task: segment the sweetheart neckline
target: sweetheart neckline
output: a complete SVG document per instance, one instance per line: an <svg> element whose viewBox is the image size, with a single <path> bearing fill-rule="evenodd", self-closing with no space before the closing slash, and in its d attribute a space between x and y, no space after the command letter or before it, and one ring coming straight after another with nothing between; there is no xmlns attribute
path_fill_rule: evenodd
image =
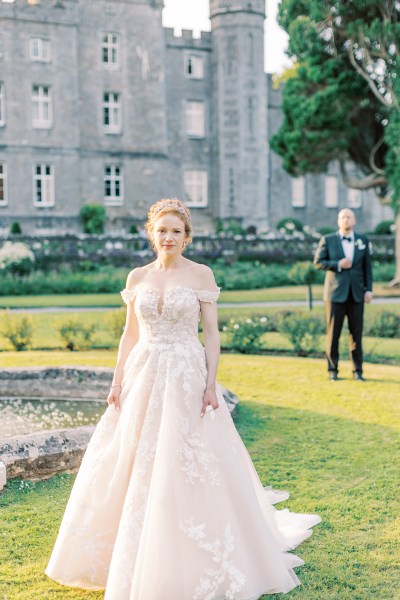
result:
<svg viewBox="0 0 400 600"><path fill-rule="evenodd" d="M201 291L213 293L220 291L221 288L217 286L217 290L214 292L209 291L211 290L202 290L194 288L188 286L176 285L171 287L166 290L163 295L158 291L150 286L142 285L138 285L135 290L127 290L132 292L134 291L137 293L142 290L146 290L152 293L159 299L157 303L156 310L159 316L162 317L163 315L166 298L169 292L173 290L179 289L184 290L189 290L193 292L197 296L196 292L201 292ZM160 302L162 299L162 303L160 308Z"/></svg>
<svg viewBox="0 0 400 600"><path fill-rule="evenodd" d="M163 295L158 291L154 288L147 286L140 286L140 284L137 288L137 292L140 292L142 290L148 291L154 294L158 299L156 303L156 311L161 318L163 315L166 298L168 293L173 290L179 289L192 290L195 294L195 289L187 286L176 285L164 291ZM162 304L160 305L161 300Z"/></svg>

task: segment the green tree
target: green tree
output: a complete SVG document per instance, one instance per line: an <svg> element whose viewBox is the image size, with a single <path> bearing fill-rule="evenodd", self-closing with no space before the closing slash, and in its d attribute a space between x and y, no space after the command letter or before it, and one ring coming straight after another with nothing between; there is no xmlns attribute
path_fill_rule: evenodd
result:
<svg viewBox="0 0 400 600"><path fill-rule="evenodd" d="M297 59L294 66L277 81L285 81L283 92L284 121L279 131L271 140L271 147L283 157L284 167L293 176L326 171L331 161L338 161L344 181L350 187L363 190L374 188L381 202L392 205L396 218L396 274L393 284L400 284L400 3L393 0L281 0L279 22L289 35L289 54Z"/></svg>

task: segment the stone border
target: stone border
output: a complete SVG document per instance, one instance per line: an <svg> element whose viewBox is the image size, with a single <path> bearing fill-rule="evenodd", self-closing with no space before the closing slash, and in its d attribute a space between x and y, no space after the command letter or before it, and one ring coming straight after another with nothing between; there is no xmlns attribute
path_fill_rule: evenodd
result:
<svg viewBox="0 0 400 600"><path fill-rule="evenodd" d="M6 480L18 477L24 479L40 479L49 477L59 472L75 472L79 467L83 455L96 426L92 425L73 428L49 430L6 438L0 442L0 490L5 486ZM22 368L6 369L0 371L0 397L37 398L49 399L92 400L106 399L114 370L110 368L90 368L78 367L48 368L38 367L29 369ZM231 391L221 387L230 412L233 417L239 400Z"/></svg>

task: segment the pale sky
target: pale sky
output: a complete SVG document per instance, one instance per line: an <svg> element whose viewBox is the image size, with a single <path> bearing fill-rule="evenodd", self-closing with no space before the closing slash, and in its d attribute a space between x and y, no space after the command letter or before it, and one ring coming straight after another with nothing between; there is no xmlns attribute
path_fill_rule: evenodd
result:
<svg viewBox="0 0 400 600"><path fill-rule="evenodd" d="M178 30L185 29L191 29L197 32L201 30L206 31L210 30L209 11L209 0L165 0L165 7L163 13L163 24L167 27L173 27ZM281 70L286 65L290 64L289 58L284 53L287 43L287 33L279 27L276 20L277 8L280 0L266 0L267 11L267 18L265 24L265 70L268 72L276 72Z"/></svg>

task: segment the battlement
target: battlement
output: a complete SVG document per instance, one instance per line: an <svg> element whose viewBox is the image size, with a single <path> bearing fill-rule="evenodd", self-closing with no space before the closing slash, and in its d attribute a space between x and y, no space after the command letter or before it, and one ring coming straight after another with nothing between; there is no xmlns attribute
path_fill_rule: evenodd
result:
<svg viewBox="0 0 400 600"><path fill-rule="evenodd" d="M0 0L0 17L27 20L34 20L45 21L49 23L58 23L75 24L78 20L78 10L79 0Z"/></svg>
<svg viewBox="0 0 400 600"><path fill-rule="evenodd" d="M201 31L200 33L200 37L194 37L194 31L186 29L182 30L182 35L176 35L174 28L164 28L165 37L167 46L174 47L180 47L209 50L211 47L211 32Z"/></svg>
<svg viewBox="0 0 400 600"><path fill-rule="evenodd" d="M242 13L257 14L265 18L265 0L210 0L210 17L212 18L223 14Z"/></svg>

